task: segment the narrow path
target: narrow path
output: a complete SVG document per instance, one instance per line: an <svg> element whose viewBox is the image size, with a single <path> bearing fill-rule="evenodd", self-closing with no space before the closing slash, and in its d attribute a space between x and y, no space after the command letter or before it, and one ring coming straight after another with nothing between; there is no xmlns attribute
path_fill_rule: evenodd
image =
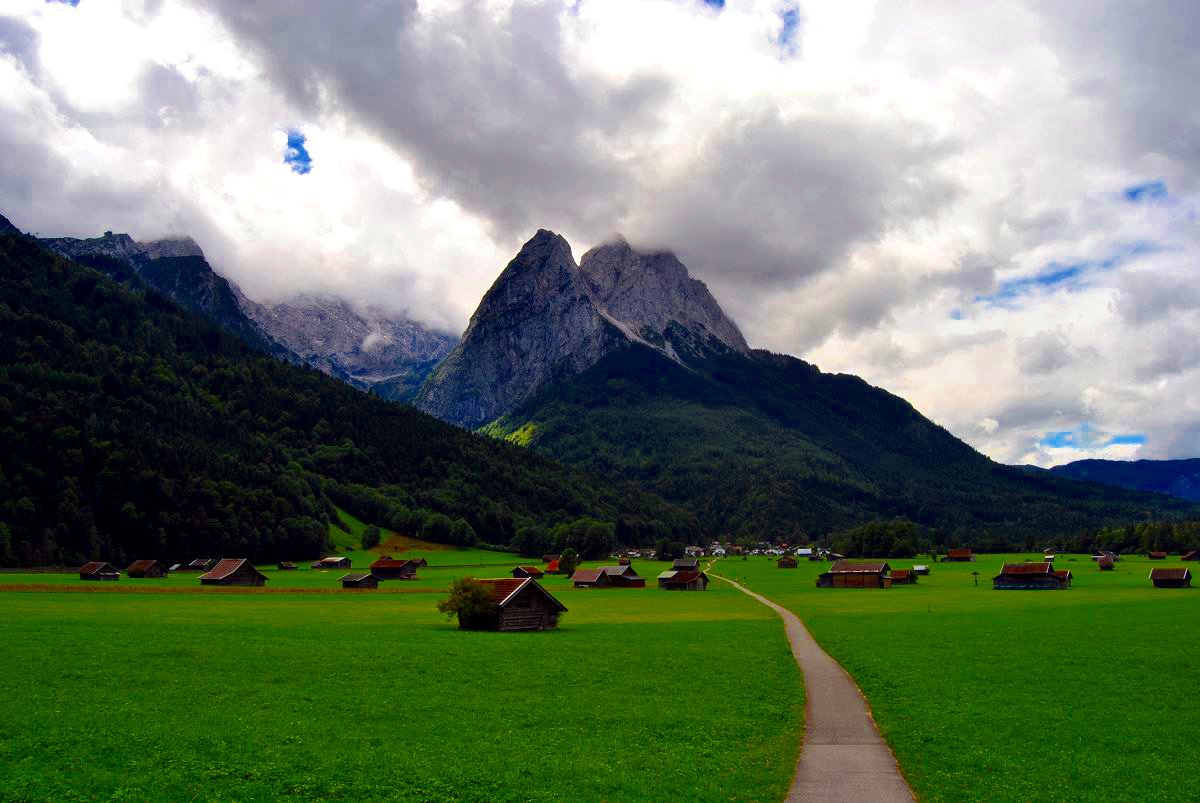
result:
<svg viewBox="0 0 1200 803"><path fill-rule="evenodd" d="M803 801L856 801L912 803L914 796L899 771L896 760L878 732L866 700L849 676L814 640L798 617L781 606L727 578L712 574L776 611L783 619L792 651L804 678L806 693L806 731L793 782L786 801L792 803Z"/></svg>

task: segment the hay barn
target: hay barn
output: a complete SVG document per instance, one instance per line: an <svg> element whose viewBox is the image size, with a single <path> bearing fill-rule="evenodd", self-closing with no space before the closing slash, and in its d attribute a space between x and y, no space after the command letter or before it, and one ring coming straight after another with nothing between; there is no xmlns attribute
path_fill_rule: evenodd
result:
<svg viewBox="0 0 1200 803"><path fill-rule="evenodd" d="M914 565L913 570L914 574L920 576L929 575L930 571L928 565Z"/></svg>
<svg viewBox="0 0 1200 803"><path fill-rule="evenodd" d="M276 564L276 569L282 571L299 570L295 563L285 561L281 561Z"/></svg>
<svg viewBox="0 0 1200 803"><path fill-rule="evenodd" d="M391 580L411 580L416 579L416 568L410 560L393 559L389 557L384 557L373 562L369 568L371 573L380 579Z"/></svg>
<svg viewBox="0 0 1200 803"><path fill-rule="evenodd" d="M689 558L680 558L673 561L672 570L677 571L699 571L699 561L695 558L687 557Z"/></svg>
<svg viewBox="0 0 1200 803"><path fill-rule="evenodd" d="M516 566L511 573L513 578L521 579L526 578L530 578L539 579L543 577L545 573L540 568L533 566Z"/></svg>
<svg viewBox="0 0 1200 803"><path fill-rule="evenodd" d="M371 573L353 573L342 576L340 580L344 589L377 589L381 579Z"/></svg>
<svg viewBox="0 0 1200 803"><path fill-rule="evenodd" d="M844 559L833 564L829 570L818 576L816 586L826 588L887 588L891 586L890 567L887 563L852 563Z"/></svg>
<svg viewBox="0 0 1200 803"><path fill-rule="evenodd" d="M1167 556L1167 552L1161 551L1151 551L1147 556L1149 560L1166 560Z"/></svg>
<svg viewBox="0 0 1200 803"><path fill-rule="evenodd" d="M116 568L106 562L94 561L85 564L79 568L79 576L81 580L94 581L115 581L119 580L119 573Z"/></svg>
<svg viewBox="0 0 1200 803"><path fill-rule="evenodd" d="M556 628L560 614L567 611L566 607L532 578L515 579L485 579L480 581L487 589L497 606L496 629L500 631L543 630Z"/></svg>
<svg viewBox="0 0 1200 803"><path fill-rule="evenodd" d="M126 570L126 574L131 578L162 578L168 575L167 567L157 560L138 560L131 564Z"/></svg>
<svg viewBox="0 0 1200 803"><path fill-rule="evenodd" d="M1149 577L1155 588L1187 588L1191 586L1191 579L1190 568L1156 568L1151 570Z"/></svg>
<svg viewBox="0 0 1200 803"><path fill-rule="evenodd" d="M917 584L917 575L914 569L894 569L891 573L892 585L903 584Z"/></svg>
<svg viewBox="0 0 1200 803"><path fill-rule="evenodd" d="M350 558L339 556L329 556L313 562L309 567L313 569L327 569L352 568L352 562Z"/></svg>
<svg viewBox="0 0 1200 803"><path fill-rule="evenodd" d="M1099 558L1097 562L1100 571L1113 571L1115 567L1114 561L1110 558L1105 556Z"/></svg>
<svg viewBox="0 0 1200 803"><path fill-rule="evenodd" d="M577 569L575 573L570 578L575 588L585 588L608 587L610 584L610 580L607 574L601 569Z"/></svg>
<svg viewBox="0 0 1200 803"><path fill-rule="evenodd" d="M428 560L422 557L418 557L409 559L409 563L415 567L413 568L421 568L429 566Z"/></svg>
<svg viewBox="0 0 1200 803"><path fill-rule="evenodd" d="M799 562L795 557L787 556L777 559L777 567L783 569L793 569L798 568Z"/></svg>
<svg viewBox="0 0 1200 803"><path fill-rule="evenodd" d="M1052 564L1043 561L1039 563L1016 563L1004 564L1000 574L993 578L993 590L1057 590L1069 588L1069 579L1062 577L1054 569Z"/></svg>
<svg viewBox="0 0 1200 803"><path fill-rule="evenodd" d="M977 559L973 554L972 550L967 548L948 549L946 556L943 558L943 562L973 562Z"/></svg>
<svg viewBox="0 0 1200 803"><path fill-rule="evenodd" d="M705 591L709 583L707 576L704 572L689 572L663 571L657 579L659 589L678 591Z"/></svg>
<svg viewBox="0 0 1200 803"><path fill-rule="evenodd" d="M599 566L599 570L606 574L609 580L609 586L616 588L645 588L645 579L639 576L631 565L620 566L622 565L612 566Z"/></svg>
<svg viewBox="0 0 1200 803"><path fill-rule="evenodd" d="M221 559L212 570L199 578L202 585L237 586L264 586L268 578L256 569L248 559Z"/></svg>
<svg viewBox="0 0 1200 803"><path fill-rule="evenodd" d="M1200 551L1189 551L1181 556L1181 561L1200 561Z"/></svg>
<svg viewBox="0 0 1200 803"><path fill-rule="evenodd" d="M187 564L181 571L193 571L206 572L212 569L216 564L216 559L195 559Z"/></svg>

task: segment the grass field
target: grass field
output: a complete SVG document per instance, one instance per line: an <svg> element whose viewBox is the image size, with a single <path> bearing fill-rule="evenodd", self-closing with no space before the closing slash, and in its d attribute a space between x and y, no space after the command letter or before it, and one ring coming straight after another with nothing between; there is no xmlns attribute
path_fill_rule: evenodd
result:
<svg viewBox="0 0 1200 803"><path fill-rule="evenodd" d="M777 616L722 583L699 595L643 590L575 591L560 577L546 583L570 610L557 632L504 634L461 632L434 610L435 594L128 594L138 582L124 578L106 593L0 593L0 681L7 699L0 723L0 784L4 798L20 800L214 799L610 800L780 800L788 787L803 725L803 692ZM285 582L302 583L322 573L301 569ZM439 574L416 582L448 584L453 569ZM659 568L647 562L638 569L650 578Z"/></svg>
<svg viewBox="0 0 1200 803"><path fill-rule="evenodd" d="M364 522L343 510L338 509L339 516L349 528L349 532L331 524L328 529L330 541L337 553L351 558L355 567L365 567L381 554L389 554L396 558L409 559L424 557L432 564L449 565L500 564L515 564L518 557L510 553L437 544L402 535L381 527L382 542L379 546L368 552L361 549L362 533L366 526Z"/></svg>
<svg viewBox="0 0 1200 803"><path fill-rule="evenodd" d="M1152 563L1142 558L1123 558L1112 572L1100 572L1087 556L1059 556L1055 566L1073 570L1073 588L1063 591L992 591L990 581L1005 560L1038 560L1042 557L983 555L973 564L934 564L917 585L881 590L817 589L814 577L830 564L802 561L799 570L780 570L763 557L721 560L714 568L797 613L823 647L847 669L866 694L879 725L919 798L931 801L970 800L1194 800L1200 792L1194 780L1195 750L1200 741L1200 726L1191 692L1200 674L1196 629L1200 621L1200 589L1155 590L1146 578L1152 565L1180 565L1178 559ZM920 561L890 561L892 567L908 567ZM980 572L978 587L973 584L972 571Z"/></svg>

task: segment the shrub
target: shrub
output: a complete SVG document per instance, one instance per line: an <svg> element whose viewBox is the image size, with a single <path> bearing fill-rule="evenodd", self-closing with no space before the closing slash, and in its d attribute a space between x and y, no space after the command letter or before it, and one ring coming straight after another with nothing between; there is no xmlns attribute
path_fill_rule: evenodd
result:
<svg viewBox="0 0 1200 803"><path fill-rule="evenodd" d="M483 630L496 629L499 615L499 610L485 586L473 577L464 577L453 582L449 596L437 603L438 610L450 617L457 616L460 629L475 630Z"/></svg>

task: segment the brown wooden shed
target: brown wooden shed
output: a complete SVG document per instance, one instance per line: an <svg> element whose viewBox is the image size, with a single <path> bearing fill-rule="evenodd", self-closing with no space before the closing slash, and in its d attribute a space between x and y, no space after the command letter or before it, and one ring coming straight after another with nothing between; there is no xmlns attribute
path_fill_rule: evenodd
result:
<svg viewBox="0 0 1200 803"><path fill-rule="evenodd" d="M1182 555L1181 558L1182 561L1200 561L1200 551L1189 551Z"/></svg>
<svg viewBox="0 0 1200 803"><path fill-rule="evenodd" d="M206 572L210 570L215 566L217 561L214 559L198 559L200 558L191 561L184 567L179 571L193 571Z"/></svg>
<svg viewBox="0 0 1200 803"><path fill-rule="evenodd" d="M157 560L137 560L131 564L126 570L126 574L131 578L162 578L168 575L167 567Z"/></svg>
<svg viewBox="0 0 1200 803"><path fill-rule="evenodd" d="M513 578L521 579L530 577L535 579L539 579L543 577L544 573L540 568L533 566L516 566L511 573Z"/></svg>
<svg viewBox="0 0 1200 803"><path fill-rule="evenodd" d="M85 564L79 568L79 576L81 580L94 581L115 581L119 580L119 573L117 569L107 562L97 561L93 561Z"/></svg>
<svg viewBox="0 0 1200 803"><path fill-rule="evenodd" d="M1191 586L1191 576L1190 569L1184 568L1153 568L1149 576L1155 588L1186 588Z"/></svg>
<svg viewBox="0 0 1200 803"><path fill-rule="evenodd" d="M1071 578L1062 576L1055 571L1052 564L1044 562L1005 563L1000 574L993 578L993 590L1056 590L1069 588ZM1061 573L1069 575L1068 571Z"/></svg>
<svg viewBox="0 0 1200 803"><path fill-rule="evenodd" d="M817 577L817 587L848 588L887 588L891 586L890 567L887 563L852 563L843 559L833 564L828 570Z"/></svg>
<svg viewBox="0 0 1200 803"><path fill-rule="evenodd" d="M777 561L777 568L786 569L793 569L798 568L799 562L795 557L789 556L782 556Z"/></svg>
<svg viewBox="0 0 1200 803"><path fill-rule="evenodd" d="M416 568L411 561L388 558L380 558L372 563L369 568L371 573L380 579L389 580L411 580L416 579Z"/></svg>
<svg viewBox="0 0 1200 803"><path fill-rule="evenodd" d="M498 609L495 627L500 631L542 630L556 628L560 614L568 609L532 578L516 579L480 579L489 592Z"/></svg>
<svg viewBox="0 0 1200 803"><path fill-rule="evenodd" d="M1148 553L1148 559L1153 560L1166 560L1167 556L1167 552L1163 551L1153 551Z"/></svg>
<svg viewBox="0 0 1200 803"><path fill-rule="evenodd" d="M344 589L377 589L381 579L371 573L353 573L342 576L340 580Z"/></svg>
<svg viewBox="0 0 1200 803"><path fill-rule="evenodd" d="M1101 556L1097 562L1100 571L1113 571L1115 567L1113 559L1107 556Z"/></svg>
<svg viewBox="0 0 1200 803"><path fill-rule="evenodd" d="M352 559L340 556L331 556L317 560L310 564L310 568L315 569L327 569L352 568Z"/></svg>
<svg viewBox="0 0 1200 803"><path fill-rule="evenodd" d="M943 558L943 562L974 562L976 559L971 549L967 548L954 548L948 550L946 556Z"/></svg>
<svg viewBox="0 0 1200 803"><path fill-rule="evenodd" d="M570 578L575 588L584 588L607 587L611 585L610 579L607 573L598 568L594 569L581 569L576 570L574 574Z"/></svg>
<svg viewBox="0 0 1200 803"><path fill-rule="evenodd" d="M282 571L299 570L295 563L286 561L281 561L276 564L277 570Z"/></svg>
<svg viewBox="0 0 1200 803"><path fill-rule="evenodd" d="M199 578L202 585L237 586L264 586L268 578L256 569L248 559L221 559L212 570Z"/></svg>
<svg viewBox="0 0 1200 803"><path fill-rule="evenodd" d="M675 559L672 565L672 570L679 571L699 571L699 559L691 557Z"/></svg>
<svg viewBox="0 0 1200 803"><path fill-rule="evenodd" d="M414 568L421 568L429 566L427 559L423 557L409 558L408 561Z"/></svg>
<svg viewBox="0 0 1200 803"><path fill-rule="evenodd" d="M645 588L645 579L639 576L631 565L622 565L612 566L599 566L600 571L604 572L608 577L610 586L616 588Z"/></svg>
<svg viewBox="0 0 1200 803"><path fill-rule="evenodd" d="M658 576L658 587L663 590L688 591L705 591L709 583L707 576L704 572L670 571L665 571Z"/></svg>
<svg viewBox="0 0 1200 803"><path fill-rule="evenodd" d="M917 573L911 569L894 569L891 573L892 585L904 584L917 584Z"/></svg>

